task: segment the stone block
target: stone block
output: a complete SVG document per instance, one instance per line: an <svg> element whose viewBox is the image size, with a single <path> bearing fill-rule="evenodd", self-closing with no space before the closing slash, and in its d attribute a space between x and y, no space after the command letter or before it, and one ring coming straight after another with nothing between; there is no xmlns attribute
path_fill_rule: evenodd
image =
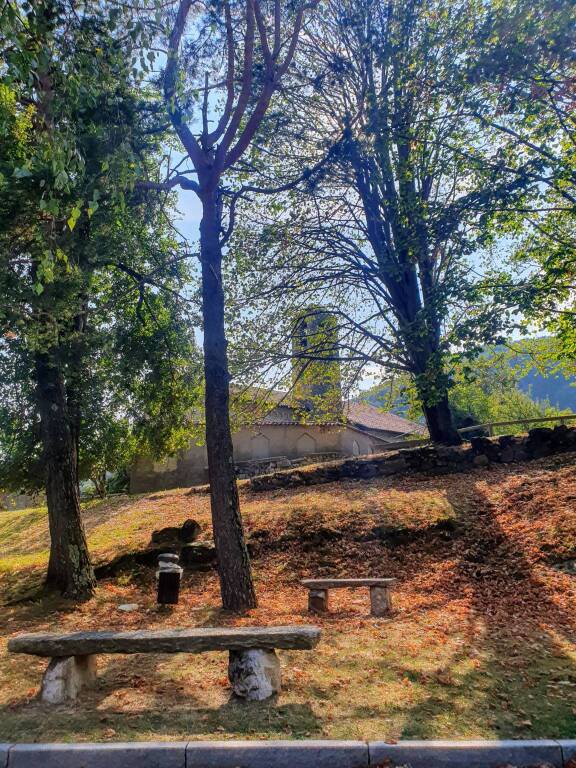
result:
<svg viewBox="0 0 576 768"><path fill-rule="evenodd" d="M92 655L74 656L52 658L43 677L40 694L40 698L44 703L59 704L71 700L75 700L82 688L91 687L96 683L97 671L96 657Z"/></svg>
<svg viewBox="0 0 576 768"><path fill-rule="evenodd" d="M180 561L181 565L189 569L201 568L205 566L211 566L216 563L216 548L212 542L193 543L185 544L180 551Z"/></svg>
<svg viewBox="0 0 576 768"><path fill-rule="evenodd" d="M501 459L501 447L497 438L483 437L472 437L470 440L472 451L474 455L486 455L491 462L499 462Z"/></svg>
<svg viewBox="0 0 576 768"><path fill-rule="evenodd" d="M563 424L557 424L553 429L552 437L552 441L555 447L559 448L563 448L568 447L571 441L570 429L567 425Z"/></svg>
<svg viewBox="0 0 576 768"><path fill-rule="evenodd" d="M94 744L37 744L15 745L10 752L10 768L186 768L186 743L165 743L145 742L139 743Z"/></svg>
<svg viewBox="0 0 576 768"><path fill-rule="evenodd" d="M308 594L308 608L311 613L326 613L329 609L329 594L327 589L309 589Z"/></svg>
<svg viewBox="0 0 576 768"><path fill-rule="evenodd" d="M310 649L316 646L320 638L320 628L310 625L290 625L288 626L252 627L202 627L198 628L121 631L90 631L67 634L47 633L24 634L8 639L8 651L50 657L64 657L103 653L200 653L206 651L254 649Z"/></svg>
<svg viewBox="0 0 576 768"><path fill-rule="evenodd" d="M381 476L385 476L402 473L407 469L408 465L405 458L401 456L395 456L394 458L386 461L381 464L379 473Z"/></svg>
<svg viewBox="0 0 576 768"><path fill-rule="evenodd" d="M370 590L371 614L376 617L386 616L390 614L392 609L391 590L387 587L372 586Z"/></svg>
<svg viewBox="0 0 576 768"><path fill-rule="evenodd" d="M526 454L524 446L525 438L512 435L503 435L498 437L498 443L500 447L500 460L504 463L511 463L525 458Z"/></svg>
<svg viewBox="0 0 576 768"><path fill-rule="evenodd" d="M531 456L537 458L549 455L554 453L554 429L547 427L537 427L529 430L526 445L528 451Z"/></svg>
<svg viewBox="0 0 576 768"><path fill-rule="evenodd" d="M576 762L576 740L558 740L562 753L563 763L565 767L570 761Z"/></svg>
<svg viewBox="0 0 576 768"><path fill-rule="evenodd" d="M228 675L234 694L239 697L251 701L259 701L264 700L279 692L281 688L281 670L279 660L274 650L252 649L254 650L230 651L228 671Z"/></svg>
<svg viewBox="0 0 576 768"><path fill-rule="evenodd" d="M358 470L357 476L363 479L370 479L378 476L379 474L378 467L374 463L370 463L366 462L359 465Z"/></svg>
<svg viewBox="0 0 576 768"><path fill-rule="evenodd" d="M368 768L368 747L365 742L343 741L318 741L314 740L298 741L271 741L227 742L190 742L187 749L187 768Z"/></svg>
<svg viewBox="0 0 576 768"><path fill-rule="evenodd" d="M374 767L384 765L390 768L397 766L409 766L413 768L496 768L508 765L518 768L528 768L528 766L551 766L555 768L562 768L562 752L558 743L551 740L523 741L519 740L485 741L405 741L394 744L383 742L369 742L370 765Z"/></svg>
<svg viewBox="0 0 576 768"><path fill-rule="evenodd" d="M337 578L325 577L323 578L304 579L301 581L302 585L310 589L316 589L323 590L325 589L375 587L382 587L389 588L396 583L397 579L393 578L370 577L366 578Z"/></svg>

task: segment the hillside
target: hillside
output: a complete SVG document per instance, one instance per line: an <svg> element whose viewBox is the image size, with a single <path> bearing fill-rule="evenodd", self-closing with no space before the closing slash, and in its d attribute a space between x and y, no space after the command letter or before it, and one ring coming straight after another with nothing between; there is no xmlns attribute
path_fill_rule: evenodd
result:
<svg viewBox="0 0 576 768"><path fill-rule="evenodd" d="M100 582L96 599L79 607L51 597L4 607L0 617L3 638L23 631L204 625L309 623L305 594L298 579L317 575L393 575L399 579L392 618L370 618L366 593L334 592L330 615L311 619L323 628L323 638L316 652L283 652L284 689L277 701L247 704L229 701L225 655L101 657L99 689L85 693L76 706L49 708L34 701L44 663L7 655L4 638L0 646L0 740L68 740L297 737L355 738L576 737L576 620L574 616L576 577L570 570L576 558L576 494L575 453L516 465L502 465L444 477L419 476L350 481L257 494L241 491L246 530L251 540L259 607L239 619L218 611L218 585L215 571L185 573L180 604L170 613L156 610L153 569L143 567ZM182 490L92 504L84 513L92 553L98 564L148 543L153 529L178 524L191 517L201 522L203 539L209 539L209 498ZM39 582L47 557L47 531L45 509L0 514L0 590L5 599ZM124 603L138 603L139 609L127 614L117 610Z"/></svg>
<svg viewBox="0 0 576 768"><path fill-rule="evenodd" d="M509 365L515 369L519 369L517 384L518 389L537 402L548 402L553 407L559 410L569 410L576 413L576 377L570 375L563 369L556 370L558 361L553 359L546 362L540 361L540 369L528 366L529 360L528 355L519 354L509 357ZM377 385L361 393L361 398L373 405L387 410L391 408L389 389L387 385ZM526 340L533 352L545 357L547 353L547 346L555 341L550 337L541 337ZM407 409L405 404L400 398L392 407L395 412L403 414ZM506 348L497 346L491 351L486 351L486 355L489 359L493 354L506 353Z"/></svg>
<svg viewBox="0 0 576 768"><path fill-rule="evenodd" d="M569 409L573 412L576 412L576 388L574 385L574 378L565 376L561 373L546 376L536 371L532 370L520 379L518 383L519 388L533 399L537 401L549 401L552 406L560 410Z"/></svg>

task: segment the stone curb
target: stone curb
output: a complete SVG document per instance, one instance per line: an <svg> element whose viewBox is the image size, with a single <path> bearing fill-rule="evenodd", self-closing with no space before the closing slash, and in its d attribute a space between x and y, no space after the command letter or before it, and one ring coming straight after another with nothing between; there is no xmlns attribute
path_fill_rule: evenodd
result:
<svg viewBox="0 0 576 768"><path fill-rule="evenodd" d="M564 767L570 760L576 761L576 740L561 740L557 743L559 743L561 748L562 754L563 763Z"/></svg>
<svg viewBox="0 0 576 768"><path fill-rule="evenodd" d="M189 742L186 753L186 768L369 768L368 744L366 742L305 740L299 741L270 741L220 742Z"/></svg>
<svg viewBox="0 0 576 768"><path fill-rule="evenodd" d="M186 768L186 742L135 742L107 744L94 743L78 744L19 744L9 748L7 768Z"/></svg>
<svg viewBox="0 0 576 768"><path fill-rule="evenodd" d="M405 766L412 768L495 768L506 765L524 768L545 764L554 768L565 768L570 760L576 760L576 740L430 741L401 741L394 744L382 741L293 740L289 741L236 741L142 742L107 744L94 743L78 744L0 744L0 768L371 768Z"/></svg>
<svg viewBox="0 0 576 768"><path fill-rule="evenodd" d="M408 765L412 768L495 768L508 765L521 767L545 764L559 768L563 768L562 748L558 742L551 740L519 741L510 740L494 741L403 741L393 744L382 742L369 742L369 765L373 768L382 765L393 767Z"/></svg>

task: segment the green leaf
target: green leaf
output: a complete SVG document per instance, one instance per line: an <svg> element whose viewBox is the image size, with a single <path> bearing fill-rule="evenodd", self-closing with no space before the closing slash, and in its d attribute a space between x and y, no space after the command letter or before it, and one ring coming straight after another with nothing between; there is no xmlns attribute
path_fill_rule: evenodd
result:
<svg viewBox="0 0 576 768"><path fill-rule="evenodd" d="M64 170L60 170L55 178L54 185L57 190L61 190L67 185L68 181L68 173Z"/></svg>

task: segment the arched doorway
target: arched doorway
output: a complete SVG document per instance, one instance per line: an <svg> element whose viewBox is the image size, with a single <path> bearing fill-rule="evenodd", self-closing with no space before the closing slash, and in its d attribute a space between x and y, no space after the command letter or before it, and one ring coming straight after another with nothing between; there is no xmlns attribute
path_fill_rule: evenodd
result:
<svg viewBox="0 0 576 768"><path fill-rule="evenodd" d="M297 453L300 457L308 454L317 453L316 443L315 439L307 433L303 433L298 439L296 445Z"/></svg>
<svg viewBox="0 0 576 768"><path fill-rule="evenodd" d="M262 459L270 457L270 442L268 437L261 433L259 433L251 438L251 455L253 459Z"/></svg>

